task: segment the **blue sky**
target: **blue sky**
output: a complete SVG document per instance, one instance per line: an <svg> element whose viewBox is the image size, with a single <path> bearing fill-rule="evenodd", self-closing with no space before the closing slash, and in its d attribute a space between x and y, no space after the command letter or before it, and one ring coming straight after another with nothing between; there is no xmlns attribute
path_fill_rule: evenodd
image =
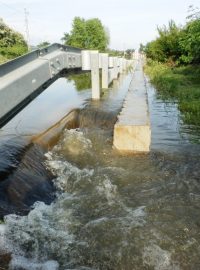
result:
<svg viewBox="0 0 200 270"><path fill-rule="evenodd" d="M200 0L97 0L11 0L0 0L0 17L8 24L24 34L25 33L24 12L25 7L29 13L29 24L31 44L37 44L42 41L47 40L50 42L59 42L64 32L70 32L72 20L76 16L80 16L87 19L89 18L98 17L102 22L109 29L111 38L110 47L116 49L137 48L141 42L145 43L155 38L157 33L156 30L157 25L167 24L170 19L174 19L176 23L181 24L185 23L187 12L189 5L200 7Z"/></svg>

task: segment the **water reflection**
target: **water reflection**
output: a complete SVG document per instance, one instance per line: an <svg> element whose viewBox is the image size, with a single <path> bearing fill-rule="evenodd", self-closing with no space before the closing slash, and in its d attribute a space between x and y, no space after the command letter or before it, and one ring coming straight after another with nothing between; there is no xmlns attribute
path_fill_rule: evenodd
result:
<svg viewBox="0 0 200 270"><path fill-rule="evenodd" d="M82 79L78 79L83 75L74 75L75 80L70 79L66 78L60 78L49 87L41 94L36 98L25 108L12 119L1 131L0 136L6 134L14 134L19 136L30 135L36 134L41 132L53 125L73 109L76 108L81 107L84 103L91 95L91 90L87 88L87 90L83 91L77 91L75 81L82 81Z"/></svg>
<svg viewBox="0 0 200 270"><path fill-rule="evenodd" d="M76 90L79 91L84 90L91 89L91 73L84 73L82 74L76 75L72 75L68 76L68 82L73 82Z"/></svg>
<svg viewBox="0 0 200 270"><path fill-rule="evenodd" d="M156 90L149 82L146 77L146 81L148 96L149 108L151 127L152 133L151 150L172 152L179 151L196 151L196 145L193 145L194 142L198 142L200 138L200 133L198 127L193 126L189 126L182 121L182 116L178 108L178 104L175 99L174 101L164 100L159 95Z"/></svg>

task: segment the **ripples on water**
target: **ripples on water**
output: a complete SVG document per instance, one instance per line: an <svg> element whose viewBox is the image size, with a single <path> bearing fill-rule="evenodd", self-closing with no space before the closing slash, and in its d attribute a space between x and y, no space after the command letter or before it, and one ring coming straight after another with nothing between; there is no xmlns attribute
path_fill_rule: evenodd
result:
<svg viewBox="0 0 200 270"><path fill-rule="evenodd" d="M79 129L64 131L57 145L46 154L46 165L55 176L54 183L57 188L57 198L54 203L48 206L41 202L37 202L28 216L21 217L14 215L6 216L6 228L3 238L7 247L13 254L10 269L53 269L102 269L115 270L151 269L160 270L199 269L200 235L200 221L199 217L200 199L200 177L199 145L192 146L188 137L186 139L180 135L178 116L176 105L163 103L156 99L155 92L149 88L149 97L150 111L153 116L152 123L152 150L150 155L120 156L112 148L112 129L109 125L105 125L98 113L87 121L87 110L82 112L80 119L84 119ZM110 112L113 104L113 115L105 111L105 104L107 100L89 106L90 114L95 111L98 105L101 111L104 111L102 118L112 122L116 115L120 102L115 98L112 103L110 99Z"/></svg>

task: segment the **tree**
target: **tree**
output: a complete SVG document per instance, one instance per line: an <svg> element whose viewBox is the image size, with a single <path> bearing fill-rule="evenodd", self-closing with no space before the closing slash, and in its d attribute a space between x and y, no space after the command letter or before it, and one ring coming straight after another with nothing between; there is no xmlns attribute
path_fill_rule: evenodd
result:
<svg viewBox="0 0 200 270"><path fill-rule="evenodd" d="M128 59L132 59L133 58L133 54L135 51L135 49L127 49L125 52L125 57Z"/></svg>
<svg viewBox="0 0 200 270"><path fill-rule="evenodd" d="M72 24L72 29L69 33L65 33L63 38L61 39L66 43L64 44L69 45L75 47L86 49L96 49L101 51L105 51L109 43L109 33L108 29L103 26L101 22L98 18L95 18L87 20L84 19L79 17L75 17Z"/></svg>
<svg viewBox="0 0 200 270"><path fill-rule="evenodd" d="M171 20L168 25L168 26L159 27L157 28L159 36L157 39L147 44L146 49L147 57L149 57L153 59L162 62L174 62L178 61L182 53L182 49L180 45L180 41L182 34L182 28L177 26L174 21Z"/></svg>
<svg viewBox="0 0 200 270"><path fill-rule="evenodd" d="M116 50L112 49L108 49L107 48L106 53L109 53L110 56L115 57L115 56L119 57L123 57L124 55L124 51Z"/></svg>
<svg viewBox="0 0 200 270"><path fill-rule="evenodd" d="M44 41L40 43L37 45L37 48L42 48L46 47L50 45L50 42L46 41Z"/></svg>
<svg viewBox="0 0 200 270"><path fill-rule="evenodd" d="M5 24L1 18L0 21L0 55L1 55L6 58L11 59L19 56L27 52L28 51L28 47L26 42L22 35L19 33L15 31Z"/></svg>
<svg viewBox="0 0 200 270"><path fill-rule="evenodd" d="M172 65L187 64L200 64L200 12L198 8L194 8L190 5L189 15L187 18L188 20L185 26L180 27L176 25L174 21L170 21L168 26L158 27L159 37L152 41L147 44L144 49L147 57L160 62L164 62Z"/></svg>
<svg viewBox="0 0 200 270"><path fill-rule="evenodd" d="M199 64L200 62L200 12L198 8L194 8L196 9L192 9L192 13L187 17L189 20L184 30L184 35L182 38L180 43L184 52L182 56L182 58L183 62L188 63L195 63ZM189 7L192 8L192 6Z"/></svg>
<svg viewBox="0 0 200 270"><path fill-rule="evenodd" d="M144 53L145 51L145 44L144 46L141 42L140 44L139 51L140 53Z"/></svg>

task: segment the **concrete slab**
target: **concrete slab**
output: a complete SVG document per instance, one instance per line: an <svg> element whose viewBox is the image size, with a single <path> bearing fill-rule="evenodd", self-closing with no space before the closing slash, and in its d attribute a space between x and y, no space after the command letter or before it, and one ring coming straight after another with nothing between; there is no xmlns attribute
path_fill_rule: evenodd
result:
<svg viewBox="0 0 200 270"><path fill-rule="evenodd" d="M125 152L150 152L151 136L151 130L150 126L148 106L146 89L142 67L142 63L138 61L138 64L135 69L131 83L126 97L124 101L122 109L119 115L118 114L118 119L114 127L114 134L113 145L117 150Z"/></svg>

